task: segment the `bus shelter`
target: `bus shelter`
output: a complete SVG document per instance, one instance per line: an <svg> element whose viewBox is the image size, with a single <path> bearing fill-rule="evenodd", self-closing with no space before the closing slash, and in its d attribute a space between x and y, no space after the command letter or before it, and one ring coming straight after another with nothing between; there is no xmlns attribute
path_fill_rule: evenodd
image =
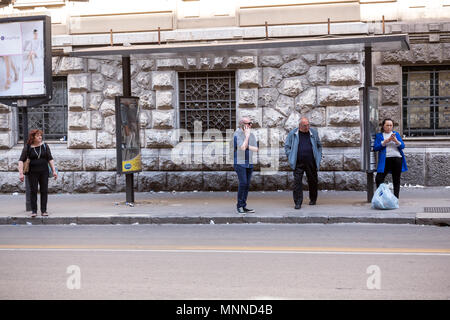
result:
<svg viewBox="0 0 450 320"><path fill-rule="evenodd" d="M156 59L202 57L212 57L224 55L243 56L269 56L276 55L357 52L364 52L364 60L365 80L364 87L360 87L361 170L367 174L367 201L370 202L374 193L374 181L373 176L376 169L375 155L372 150L374 136L378 125L378 97L377 88L372 86L372 52L410 50L408 35L402 34L395 35L377 35L347 36L341 37L331 35L313 38L301 38L252 40L175 43L140 45L113 45L105 47L82 48L73 50L70 55L74 57L85 57L112 56L122 60L123 88L123 97L116 99L116 103L117 171L126 175L126 200L129 204L134 202L133 173L140 171L139 156L138 134L135 130L134 140L126 134L132 127L129 118L136 118L130 110L135 103L135 97L131 97L131 58L143 56ZM124 154L131 155L127 159L128 163L124 163ZM133 146L133 150L127 149L126 144ZM123 106L123 109L117 109L117 105ZM122 105L119 99L124 99Z"/></svg>

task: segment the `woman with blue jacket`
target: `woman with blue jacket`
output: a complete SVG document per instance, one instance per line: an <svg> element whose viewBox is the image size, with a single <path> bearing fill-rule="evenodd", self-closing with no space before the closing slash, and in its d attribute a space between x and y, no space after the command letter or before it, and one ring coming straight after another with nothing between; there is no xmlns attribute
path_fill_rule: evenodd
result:
<svg viewBox="0 0 450 320"><path fill-rule="evenodd" d="M399 133L393 130L393 121L390 119L384 119L381 126L381 133L376 134L373 151L379 151L376 181L377 189L381 183L384 183L385 178L388 173L392 173L392 177L394 189L394 195L399 198L401 172L408 171L405 156L402 150L405 146L404 142L403 142Z"/></svg>

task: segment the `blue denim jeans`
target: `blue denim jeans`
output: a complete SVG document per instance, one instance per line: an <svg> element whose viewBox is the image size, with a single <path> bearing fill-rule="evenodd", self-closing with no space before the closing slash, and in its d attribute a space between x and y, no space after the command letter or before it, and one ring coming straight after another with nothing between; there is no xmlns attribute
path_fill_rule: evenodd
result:
<svg viewBox="0 0 450 320"><path fill-rule="evenodd" d="M251 177L253 170L253 168L247 168L242 166L236 165L235 164L234 168L238 176L239 183L238 187L237 202L237 208L243 207L245 208L247 204L246 203L249 190Z"/></svg>

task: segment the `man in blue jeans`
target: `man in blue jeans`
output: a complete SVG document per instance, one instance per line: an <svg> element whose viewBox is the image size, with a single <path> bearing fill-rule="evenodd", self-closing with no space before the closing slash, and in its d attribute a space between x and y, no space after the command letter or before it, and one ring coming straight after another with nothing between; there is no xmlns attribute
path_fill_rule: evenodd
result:
<svg viewBox="0 0 450 320"><path fill-rule="evenodd" d="M254 210L247 208L247 198L250 185L251 177L253 170L253 165L252 158L253 152L258 152L257 141L254 135L251 131L252 121L247 117L243 117L239 122L239 127L235 132L233 138L234 160L234 168L238 176L239 181L237 199L237 213L239 214L254 213Z"/></svg>

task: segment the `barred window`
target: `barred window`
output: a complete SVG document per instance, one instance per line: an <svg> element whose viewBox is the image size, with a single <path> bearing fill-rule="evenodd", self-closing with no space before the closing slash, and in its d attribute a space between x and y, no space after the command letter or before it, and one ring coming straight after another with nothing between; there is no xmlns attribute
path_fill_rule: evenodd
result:
<svg viewBox="0 0 450 320"><path fill-rule="evenodd" d="M179 101L180 127L186 129L193 134L194 130L194 121L201 121L202 125L202 133L209 129L216 129L223 133L228 129L236 129L236 102L235 71L224 71L222 72L193 72L179 73Z"/></svg>
<svg viewBox="0 0 450 320"><path fill-rule="evenodd" d="M424 136L450 136L450 66L437 66L433 67L403 67L403 133L407 136L413 137Z"/></svg>
<svg viewBox="0 0 450 320"><path fill-rule="evenodd" d="M64 77L53 77L53 88L52 99L46 104L34 107L28 107L28 126L29 130L35 129L39 129L43 131L43 140L56 140L65 141L67 138L67 112L68 108L67 79ZM19 128L19 139L23 139L23 128L22 124L23 110L21 107L19 110L18 124Z"/></svg>

